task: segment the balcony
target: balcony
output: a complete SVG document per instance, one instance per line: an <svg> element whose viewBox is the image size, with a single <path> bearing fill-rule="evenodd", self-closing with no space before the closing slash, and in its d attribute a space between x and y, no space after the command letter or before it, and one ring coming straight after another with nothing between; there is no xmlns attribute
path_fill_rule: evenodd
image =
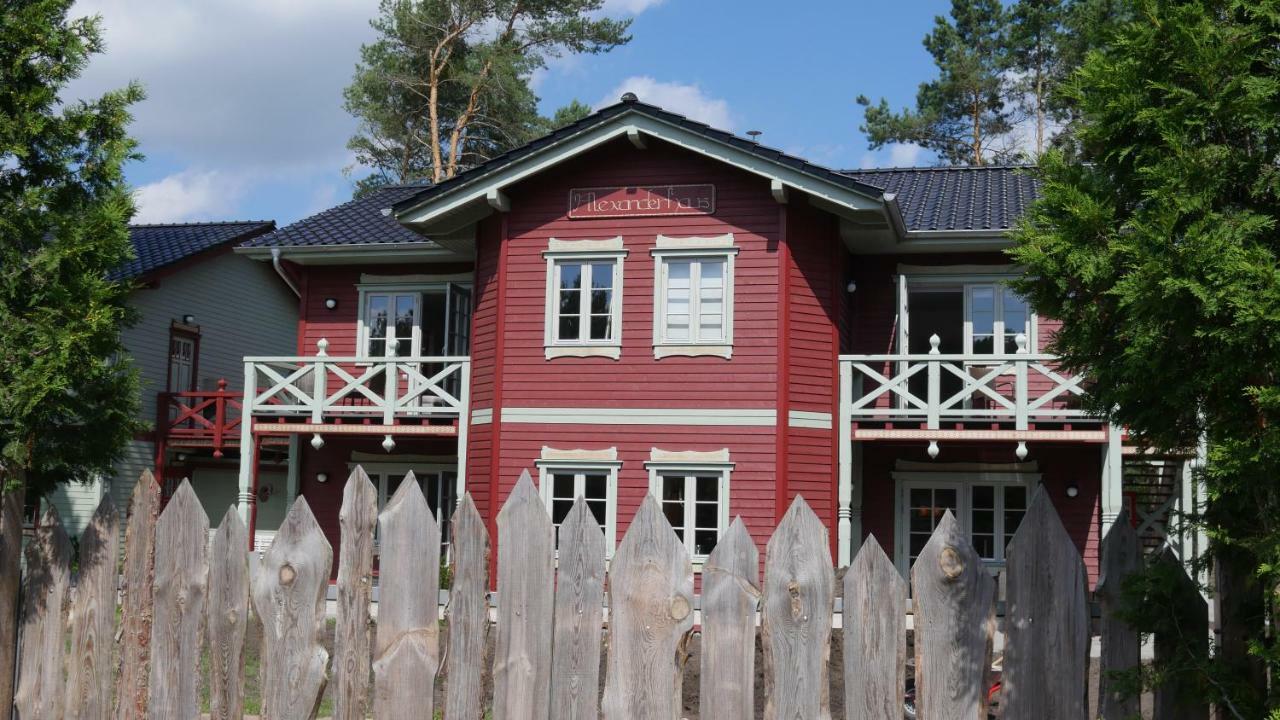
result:
<svg viewBox="0 0 1280 720"><path fill-rule="evenodd" d="M227 380L221 379L216 391L171 392L159 393L156 425L158 438L166 447L200 448L211 449L214 458L222 458L227 447L237 447L240 439L239 430L242 406L242 392L227 390Z"/></svg>
<svg viewBox="0 0 1280 720"><path fill-rule="evenodd" d="M392 435L457 435L464 438L470 371L469 357L332 357L327 354L328 341L320 340L316 356L290 357L246 357L245 367L245 414L254 418L252 431L267 433L312 432L316 438L329 433L384 434L393 448Z"/></svg>
<svg viewBox="0 0 1280 720"><path fill-rule="evenodd" d="M1082 408L1088 385L1086 377L1067 375L1059 369L1055 355L1028 353L1026 337L1018 334L1014 354L940 354L938 335L930 337L931 352L924 354L843 355L839 360L842 421L856 439L1050 439L1102 441L1106 435L1098 420Z"/></svg>

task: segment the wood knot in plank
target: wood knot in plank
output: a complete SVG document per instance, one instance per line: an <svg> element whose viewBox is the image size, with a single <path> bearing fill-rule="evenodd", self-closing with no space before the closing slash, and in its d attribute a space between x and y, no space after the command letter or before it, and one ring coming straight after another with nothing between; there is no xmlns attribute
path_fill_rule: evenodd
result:
<svg viewBox="0 0 1280 720"><path fill-rule="evenodd" d="M964 562L956 548L949 546L945 546L939 554L939 566L945 576L948 580L955 580L964 572Z"/></svg>
<svg viewBox="0 0 1280 720"><path fill-rule="evenodd" d="M289 586L296 580L297 572L290 564L283 564L279 571L279 580L282 586Z"/></svg>
<svg viewBox="0 0 1280 720"><path fill-rule="evenodd" d="M670 616L677 622L681 621L687 617L692 609L689 600L681 595L677 595L672 598L670 605Z"/></svg>

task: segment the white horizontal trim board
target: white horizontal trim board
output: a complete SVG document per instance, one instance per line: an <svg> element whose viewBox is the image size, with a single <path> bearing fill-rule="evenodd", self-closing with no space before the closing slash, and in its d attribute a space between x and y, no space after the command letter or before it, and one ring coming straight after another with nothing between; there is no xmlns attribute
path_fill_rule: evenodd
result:
<svg viewBox="0 0 1280 720"><path fill-rule="evenodd" d="M817 429L831 429L832 425L832 413L792 410L788 412L788 426L795 427Z"/></svg>
<svg viewBox="0 0 1280 720"><path fill-rule="evenodd" d="M471 421L473 425L488 424L492 422L493 416L493 408L478 408L472 410Z"/></svg>
<svg viewBox="0 0 1280 720"><path fill-rule="evenodd" d="M537 408L503 407L501 416L504 423L553 424L646 425L776 426L777 414L775 409L675 409L653 408Z"/></svg>

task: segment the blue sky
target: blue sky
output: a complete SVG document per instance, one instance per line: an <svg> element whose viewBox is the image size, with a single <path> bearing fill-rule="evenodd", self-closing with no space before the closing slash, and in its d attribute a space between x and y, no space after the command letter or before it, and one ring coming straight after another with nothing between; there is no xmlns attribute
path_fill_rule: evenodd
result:
<svg viewBox="0 0 1280 720"><path fill-rule="evenodd" d="M128 177L138 190L141 222L231 219L275 219L282 225L349 199L351 154L344 147L355 126L340 104L361 44L373 38L366 21L376 13L377 0L80 0L74 12L102 14L109 48L71 89L71 96L90 96L134 78L145 85L149 98L137 109L134 130L147 160L129 167ZM859 93L886 98L896 107L912 104L918 83L934 75L933 63L921 43L936 15L948 12L947 0L875 3L864 0L606 0L609 15L633 18L631 43L606 55L557 59L533 79L545 114L575 98L597 107L631 89L643 99L737 132L761 130L761 142L833 167L929 164L934 158L911 146L871 152L858 128L862 110L853 102Z"/></svg>

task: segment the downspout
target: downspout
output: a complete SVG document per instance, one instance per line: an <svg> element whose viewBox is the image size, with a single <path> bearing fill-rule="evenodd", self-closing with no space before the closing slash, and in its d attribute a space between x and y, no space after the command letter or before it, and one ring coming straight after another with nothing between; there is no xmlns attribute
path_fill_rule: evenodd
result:
<svg viewBox="0 0 1280 720"><path fill-rule="evenodd" d="M271 248L271 258L272 266L276 272L295 295L301 299L302 293L295 283L289 276L282 265L282 256L280 248Z"/></svg>

